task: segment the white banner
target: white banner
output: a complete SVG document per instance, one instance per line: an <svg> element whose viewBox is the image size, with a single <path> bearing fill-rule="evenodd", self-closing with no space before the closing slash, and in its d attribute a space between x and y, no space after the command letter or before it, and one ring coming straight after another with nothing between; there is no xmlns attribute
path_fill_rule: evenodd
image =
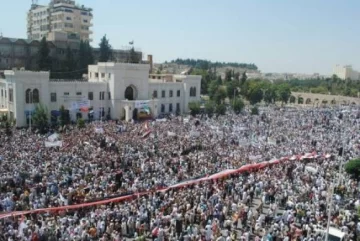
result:
<svg viewBox="0 0 360 241"><path fill-rule="evenodd" d="M100 133L98 134L104 133L104 129L102 127L98 128L96 127L95 129L95 133Z"/></svg>
<svg viewBox="0 0 360 241"><path fill-rule="evenodd" d="M175 136L177 135L173 132L168 131L167 134L169 136Z"/></svg>
<svg viewBox="0 0 360 241"><path fill-rule="evenodd" d="M50 142L54 142L58 140L59 138L59 134L55 133L51 135L48 137L48 139Z"/></svg>
<svg viewBox="0 0 360 241"><path fill-rule="evenodd" d="M191 131L190 134L191 137L199 137L200 136L200 132L196 131Z"/></svg>
<svg viewBox="0 0 360 241"><path fill-rule="evenodd" d="M77 110L83 108L89 108L90 106L90 100L80 100L78 101L74 101L70 103L70 107L68 107L72 110Z"/></svg>
<svg viewBox="0 0 360 241"><path fill-rule="evenodd" d="M139 108L138 109L149 107L149 102L151 101L147 100L144 100L146 101L135 101L135 108Z"/></svg>
<svg viewBox="0 0 360 241"><path fill-rule="evenodd" d="M45 147L62 147L62 141L49 142L45 141Z"/></svg>

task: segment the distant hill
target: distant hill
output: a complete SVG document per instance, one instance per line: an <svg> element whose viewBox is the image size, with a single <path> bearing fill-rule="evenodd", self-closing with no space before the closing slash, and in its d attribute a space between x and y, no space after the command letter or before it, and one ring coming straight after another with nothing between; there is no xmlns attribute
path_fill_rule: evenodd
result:
<svg viewBox="0 0 360 241"><path fill-rule="evenodd" d="M197 60L193 59L179 59L169 61L165 61L165 63L158 63L154 65L154 71L160 73L164 73L179 74L190 69L200 69L207 70L216 68L217 73L225 73L226 69L231 69L237 72L241 73L246 71L248 73L259 72L258 68L255 64L228 62L214 62L206 60L198 59Z"/></svg>

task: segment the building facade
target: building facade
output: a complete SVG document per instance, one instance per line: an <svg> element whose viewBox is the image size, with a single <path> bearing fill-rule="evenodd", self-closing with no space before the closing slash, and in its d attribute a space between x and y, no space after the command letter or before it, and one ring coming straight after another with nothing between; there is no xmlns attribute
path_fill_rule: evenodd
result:
<svg viewBox="0 0 360 241"><path fill-rule="evenodd" d="M91 21L93 17L91 8L86 8L84 5L80 6L76 5L75 1L69 0L51 0L49 5L43 5L33 4L27 15L27 31L28 39L33 40L40 40L44 37L48 39L52 33L59 32L65 34L70 39L75 39L92 41L91 36L92 32L91 28L93 25Z"/></svg>
<svg viewBox="0 0 360 241"><path fill-rule="evenodd" d="M353 69L351 65L340 66L342 65L337 65L334 67L333 74L337 75L340 79L347 80L347 79L354 80L360 80L360 72L353 70Z"/></svg>
<svg viewBox="0 0 360 241"><path fill-rule="evenodd" d="M185 75L149 75L150 64L100 63L89 67L88 80L84 81L51 80L49 72L11 71L4 71L4 79L0 79L0 109L6 110L10 118L16 119L16 126L21 127L31 124L31 116L34 112L36 105L40 103L47 107L50 119L58 118L60 106L64 106L69 112L71 119L75 121L78 118L89 119L102 119L107 117L113 119L120 119L128 121L138 118L142 112L154 118L166 113L185 113L189 111L188 106L189 102L200 100L201 76Z"/></svg>

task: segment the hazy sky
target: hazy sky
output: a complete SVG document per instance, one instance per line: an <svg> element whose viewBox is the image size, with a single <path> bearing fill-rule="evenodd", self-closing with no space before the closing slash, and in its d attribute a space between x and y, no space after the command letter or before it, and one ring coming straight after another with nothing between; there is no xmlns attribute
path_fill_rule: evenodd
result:
<svg viewBox="0 0 360 241"><path fill-rule="evenodd" d="M153 54L155 63L178 58L198 58L216 61L221 61L255 63L262 72L289 72L330 74L335 64L352 64L355 69L360 70L360 0L216 0L182 0L178 1L166 0L80 0L78 2L94 9L93 46L97 45L102 35L107 34L113 47L118 48L128 45L129 41L134 40L135 47L139 48L146 54ZM4 36L22 38L26 37L26 12L30 8L31 0L1 0L0 29ZM39 0L39 3L48 3L48 0Z"/></svg>

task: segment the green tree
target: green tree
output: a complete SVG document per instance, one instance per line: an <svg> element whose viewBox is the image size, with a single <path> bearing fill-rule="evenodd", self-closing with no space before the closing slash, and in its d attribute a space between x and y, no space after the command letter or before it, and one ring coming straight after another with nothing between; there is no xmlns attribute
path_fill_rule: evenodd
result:
<svg viewBox="0 0 360 241"><path fill-rule="evenodd" d="M291 91L289 85L285 83L280 85L277 88L277 95L282 103L287 103L289 100L291 95Z"/></svg>
<svg viewBox="0 0 360 241"><path fill-rule="evenodd" d="M249 101L251 105L253 105L260 102L263 98L263 92L262 88L261 83L251 82L253 83L250 83L248 90L246 94L246 96Z"/></svg>
<svg viewBox="0 0 360 241"><path fill-rule="evenodd" d="M257 106L253 106L251 109L251 115L258 115L259 114L259 110Z"/></svg>
<svg viewBox="0 0 360 241"><path fill-rule="evenodd" d="M60 119L60 125L62 126L66 125L70 123L70 118L69 111L65 109L66 108L62 105L60 108L59 113L60 111L59 121Z"/></svg>
<svg viewBox="0 0 360 241"><path fill-rule="evenodd" d="M190 102L188 105L188 106L190 110L190 114L193 116L195 116L200 113L200 111L201 107L199 102Z"/></svg>
<svg viewBox="0 0 360 241"><path fill-rule="evenodd" d="M214 102L215 100L215 103L219 105L219 104L223 103L227 96L227 93L225 87L221 86L219 86L217 90L213 99Z"/></svg>
<svg viewBox="0 0 360 241"><path fill-rule="evenodd" d="M73 79L78 77L74 71L76 68L76 63L73 52L70 48L69 45L66 50L66 54L64 62L64 69L63 69L65 72L63 77L67 79Z"/></svg>
<svg viewBox="0 0 360 241"><path fill-rule="evenodd" d="M48 44L45 37L44 36L40 42L40 43L37 55L37 61L38 69L42 71L48 71L52 69L52 63L50 55L50 50L48 46Z"/></svg>
<svg viewBox="0 0 360 241"><path fill-rule="evenodd" d="M239 95L240 83L235 80L234 80L227 82L226 85L227 96L229 99L233 99L235 97Z"/></svg>
<svg viewBox="0 0 360 241"><path fill-rule="evenodd" d="M360 158L356 158L356 159L351 160L345 164L345 170L348 174L357 179L359 179L360 177Z"/></svg>
<svg viewBox="0 0 360 241"><path fill-rule="evenodd" d="M210 99L213 100L215 97L215 95L220 85L219 85L217 80L214 80L210 82L208 88L208 94Z"/></svg>
<svg viewBox="0 0 360 241"><path fill-rule="evenodd" d="M238 72L237 71L234 75L234 80L238 81L239 83L240 79L240 73Z"/></svg>
<svg viewBox="0 0 360 241"><path fill-rule="evenodd" d="M221 115L225 115L226 113L226 108L225 104L221 103L219 104L217 104L215 110L215 111L218 116Z"/></svg>
<svg viewBox="0 0 360 241"><path fill-rule="evenodd" d="M139 63L140 61L140 60L137 53L136 52L133 46L129 51L128 60L129 63ZM159 68L160 71L162 71L162 68L161 69ZM162 67L162 65L160 66Z"/></svg>
<svg viewBox="0 0 360 241"><path fill-rule="evenodd" d="M80 130L81 129L85 127L85 123L84 119L80 118L77 120L77 126Z"/></svg>
<svg viewBox="0 0 360 241"><path fill-rule="evenodd" d="M36 127L42 134L46 133L48 125L48 112L47 108L43 105L41 104L37 104L35 108L34 115L33 113L32 120L33 122Z"/></svg>
<svg viewBox="0 0 360 241"><path fill-rule="evenodd" d="M236 98L232 103L232 107L233 111L237 114L241 113L241 112L245 106L245 105L242 99L238 98Z"/></svg>
<svg viewBox="0 0 360 241"><path fill-rule="evenodd" d="M215 103L213 101L209 101L205 103L205 110L206 114L210 117L214 114L215 110Z"/></svg>
<svg viewBox="0 0 360 241"><path fill-rule="evenodd" d="M227 69L225 73L225 81L231 81L232 79L232 70L231 69Z"/></svg>
<svg viewBox="0 0 360 241"><path fill-rule="evenodd" d="M247 71L243 72L240 80L242 86L243 84L244 86L245 81L246 83L247 77L246 72Z"/></svg>
<svg viewBox="0 0 360 241"><path fill-rule="evenodd" d="M88 41L81 41L78 53L77 62L77 68L79 71L79 77L82 77L82 74L86 74L88 71L88 65L90 65L94 64L93 50Z"/></svg>
<svg viewBox="0 0 360 241"><path fill-rule="evenodd" d="M222 80L221 75L219 75L216 80L217 80L217 84L220 85L222 84Z"/></svg>
<svg viewBox="0 0 360 241"><path fill-rule="evenodd" d="M270 85L265 89L264 96L264 101L269 104L270 103L274 103L277 97L276 89L274 85Z"/></svg>
<svg viewBox="0 0 360 241"><path fill-rule="evenodd" d="M112 59L112 48L110 44L109 45L109 41L106 37L106 35L105 34L101 40L100 45L99 43L100 51L99 62L107 62Z"/></svg>

